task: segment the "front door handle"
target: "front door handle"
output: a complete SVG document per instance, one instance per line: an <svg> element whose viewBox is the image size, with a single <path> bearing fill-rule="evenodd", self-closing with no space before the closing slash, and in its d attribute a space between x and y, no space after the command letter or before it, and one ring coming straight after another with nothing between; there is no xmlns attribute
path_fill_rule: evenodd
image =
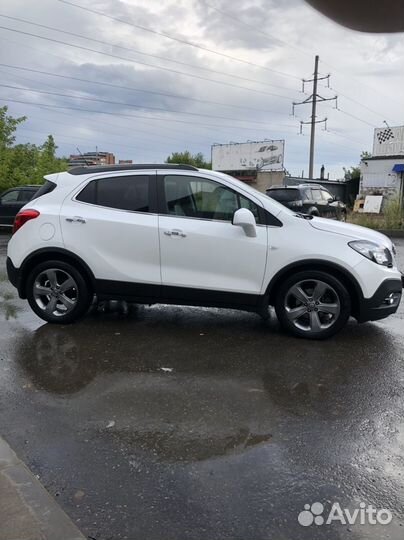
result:
<svg viewBox="0 0 404 540"><path fill-rule="evenodd" d="M175 229L168 231L164 231L164 234L168 236L173 236L185 238L186 236L186 235L182 230L176 229Z"/></svg>
<svg viewBox="0 0 404 540"><path fill-rule="evenodd" d="M87 221L83 218L79 216L76 216L72 217L66 217L66 221L72 223L77 222L75 223L80 223L85 224L86 222Z"/></svg>

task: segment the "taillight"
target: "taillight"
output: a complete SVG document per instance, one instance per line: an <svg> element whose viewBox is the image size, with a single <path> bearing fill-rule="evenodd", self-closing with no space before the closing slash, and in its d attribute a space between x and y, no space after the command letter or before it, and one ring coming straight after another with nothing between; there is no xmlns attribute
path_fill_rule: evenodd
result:
<svg viewBox="0 0 404 540"><path fill-rule="evenodd" d="M23 210L17 214L14 221L13 230L13 234L19 230L24 224L30 220L37 218L40 214L40 212L36 210L30 209L25 209L27 210Z"/></svg>

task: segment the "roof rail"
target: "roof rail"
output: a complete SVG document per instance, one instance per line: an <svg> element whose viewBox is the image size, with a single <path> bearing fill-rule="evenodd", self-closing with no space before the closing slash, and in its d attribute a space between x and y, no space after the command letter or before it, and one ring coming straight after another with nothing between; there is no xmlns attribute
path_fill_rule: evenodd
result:
<svg viewBox="0 0 404 540"><path fill-rule="evenodd" d="M79 166L68 169L67 173L74 175L82 175L94 173L107 172L138 170L162 169L173 170L183 170L198 171L198 168L191 165L181 164L166 164L133 164L90 166Z"/></svg>

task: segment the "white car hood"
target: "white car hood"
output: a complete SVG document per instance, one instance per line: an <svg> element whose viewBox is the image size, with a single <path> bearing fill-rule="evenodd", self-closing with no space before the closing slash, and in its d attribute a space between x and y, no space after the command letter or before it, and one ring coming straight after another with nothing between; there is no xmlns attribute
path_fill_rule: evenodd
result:
<svg viewBox="0 0 404 540"><path fill-rule="evenodd" d="M384 235L368 228L352 224L321 218L315 217L309 221L310 225L314 228L320 230L346 236L353 239L371 241L385 246L390 249L392 248L392 243L390 239Z"/></svg>

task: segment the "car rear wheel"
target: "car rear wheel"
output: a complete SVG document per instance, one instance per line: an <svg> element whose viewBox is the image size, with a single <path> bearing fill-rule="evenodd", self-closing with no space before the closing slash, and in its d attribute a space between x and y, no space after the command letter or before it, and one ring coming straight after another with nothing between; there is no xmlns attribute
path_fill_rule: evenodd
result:
<svg viewBox="0 0 404 540"><path fill-rule="evenodd" d="M281 285L275 301L275 307L278 318L282 326L288 331L296 336L311 339L325 339L337 333L348 321L351 311L351 300L347 290L341 281L326 272L318 271L302 271L286 279Z"/></svg>
<svg viewBox="0 0 404 540"><path fill-rule="evenodd" d="M53 323L66 324L74 322L86 313L90 306L93 296L88 285L80 272L68 263L61 261L48 261L38 265L31 273L27 282L27 298L30 305L34 312L45 321Z"/></svg>

